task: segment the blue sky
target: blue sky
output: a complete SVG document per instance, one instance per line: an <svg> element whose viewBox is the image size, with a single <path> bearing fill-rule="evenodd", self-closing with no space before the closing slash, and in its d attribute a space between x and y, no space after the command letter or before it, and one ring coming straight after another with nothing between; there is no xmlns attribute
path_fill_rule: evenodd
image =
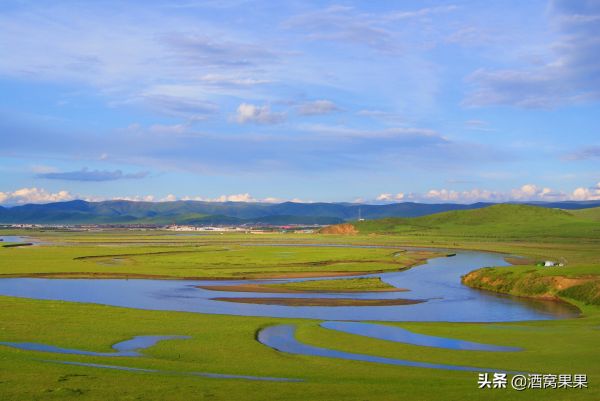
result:
<svg viewBox="0 0 600 401"><path fill-rule="evenodd" d="M523 200L600 200L600 1L395 1L381 2L261 1L48 1L6 1L0 2L0 205L75 199L204 200L276 201L459 202Z"/></svg>

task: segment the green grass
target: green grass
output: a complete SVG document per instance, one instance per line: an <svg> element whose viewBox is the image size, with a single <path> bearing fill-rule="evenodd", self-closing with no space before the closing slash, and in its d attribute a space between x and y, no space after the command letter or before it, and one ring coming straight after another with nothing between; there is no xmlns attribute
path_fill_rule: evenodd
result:
<svg viewBox="0 0 600 401"><path fill-rule="evenodd" d="M191 339L162 342L149 349L143 358L118 358L58 355L0 347L0 398L13 401L42 399L59 400L179 400L299 400L316 399L339 400L388 400L397 397L408 400L458 399L479 400L483 395L476 385L477 373L421 369L279 353L254 341L256 330L270 324L291 323L299 325L298 339L310 344L354 352L413 360L548 373L586 373L590 382L589 390L549 390L517 392L510 390L486 391L485 398L495 400L535 399L576 400L597 399L600 395L597 384L600 379L600 349L597 342L598 315L573 320L500 324L414 323L393 324L421 333L495 344L524 347L526 351L514 353L498 353L447 350L399 344L336 332L320 328L316 321L226 316L140 310L52 301L40 301L0 297L0 340L38 342L73 348L110 352L110 345L136 335L170 334L189 335ZM164 374L126 372L44 363L48 359L55 359L127 366L177 372L201 371L216 373L301 378L305 383L277 383L211 379Z"/></svg>
<svg viewBox="0 0 600 401"><path fill-rule="evenodd" d="M44 400L310 400L478 400L583 400L600 399L600 308L594 300L599 290L594 280L562 290L552 286L556 279L598 278L600 271L600 238L597 221L575 213L516 206L477 210L470 213L454 212L414 219L396 219L358 223L361 234L353 236L289 234L250 235L234 234L187 237L177 237L167 232L120 231L91 233L55 232L29 232L50 244L36 247L0 248L0 274L66 273L149 274L171 277L237 277L290 274L397 270L418 261L409 253L396 254L394 249L305 248L290 246L246 247L239 243L288 244L292 243L409 245L494 251L525 256L531 264L482 270L500 280L498 291L539 296L552 294L575 304L584 312L580 318L549 321L502 323L385 323L425 334L524 348L522 352L499 353L449 350L408 345L342 333L318 327L318 321L210 315L140 310L94 305L0 297L0 341L28 341L96 351L110 351L110 345L136 335L165 334L191 335L192 339L162 342L149 349L146 357L136 359L76 356L55 356L37 352L20 351L0 346L0 400ZM590 385L588 390L478 390L476 373L409 368L280 353L256 343L255 332L266 325L291 322L299 326L298 338L309 344L353 352L426 362L454 364L543 373L587 373ZM40 359L56 359L122 365L180 372L190 371L303 378L305 383L272 383L185 377L173 374L146 374L42 363ZM352 280L315 281L296 285L368 288L380 284ZM547 259L566 262L563 268L535 267L534 262Z"/></svg>
<svg viewBox="0 0 600 401"><path fill-rule="evenodd" d="M600 207L596 207L594 208L583 209L568 211L572 214L580 218L587 219L595 221L600 221Z"/></svg>
<svg viewBox="0 0 600 401"><path fill-rule="evenodd" d="M600 305L600 277L597 266L553 267L521 266L506 268L487 268L479 269L470 273L463 278L463 283L473 287L512 295L542 298L559 298L579 301L587 304Z"/></svg>
<svg viewBox="0 0 600 401"><path fill-rule="evenodd" d="M379 278L357 278L353 279L323 280L314 280L303 282L293 282L281 284L268 284L263 286L267 288L277 288L301 291L346 291L350 292L354 291L358 292L363 291L394 290L394 287L384 282Z"/></svg>
<svg viewBox="0 0 600 401"><path fill-rule="evenodd" d="M184 243L172 245L130 245L124 238L113 239L105 244L82 244L75 246L65 246L60 244L14 248L0 248L0 275L57 274L76 274L81 277L88 275L144 275L177 278L231 278L281 276L300 274L355 273L399 270L417 263L434 254L408 252L398 253L392 249L355 249L330 247L320 248L284 246L244 246L234 242L222 245L206 242L199 244Z"/></svg>
<svg viewBox="0 0 600 401"><path fill-rule="evenodd" d="M499 240L517 239L534 237L538 240L560 239L600 238L600 228L597 223L589 219L562 210L523 205L514 205L502 204L474 210L454 211L413 218L391 218L353 223L362 234L374 233L403 234L414 236L440 236L468 238L472 237Z"/></svg>

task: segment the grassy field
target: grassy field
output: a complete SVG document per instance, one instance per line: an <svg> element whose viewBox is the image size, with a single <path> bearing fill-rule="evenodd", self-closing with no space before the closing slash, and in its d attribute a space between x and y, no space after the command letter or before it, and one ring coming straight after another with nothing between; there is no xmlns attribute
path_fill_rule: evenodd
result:
<svg viewBox="0 0 600 401"><path fill-rule="evenodd" d="M41 236L48 241L60 241L56 244L50 243L43 246L14 247L0 247L0 276L24 276L29 275L59 277L147 277L174 278L250 278L339 275L400 270L420 263L437 254L433 252L402 252L396 249L322 247L256 246L239 245L239 237L233 236L224 244L222 236L214 236L214 244L209 237L204 237L201 242L187 242L160 245L148 244L129 244L131 236L123 237L116 235L103 244L98 238L95 243L61 243L62 237Z"/></svg>
<svg viewBox="0 0 600 401"><path fill-rule="evenodd" d="M110 351L110 345L136 335L168 334L189 335L191 339L162 342L148 350L143 358L120 358L56 355L0 347L0 395L6 400L130 400L232 400L305 400L309 399L346 400L386 400L399 398L412 400L453 399L477 400L482 398L499 400L530 399L582 400L597 399L600 374L597 330L600 320L597 315L568 321L495 324L406 323L397 325L417 332L496 344L523 347L525 352L495 353L472 351L454 351L398 344L340 333L320 328L315 321L206 315L184 313L148 311L51 301L37 301L4 297L0 311L2 340L40 342L66 347L98 351ZM530 390L519 393L512 390L477 390L475 373L423 369L282 354L255 342L256 329L275 323L293 323L299 326L298 339L311 344L349 351L415 360L547 373L587 373L591 387L586 390ZM203 372L297 378L305 380L301 383L281 383L187 377L180 373ZM68 366L44 362L56 359L154 369L172 373L143 373L106 370L88 367Z"/></svg>
<svg viewBox="0 0 600 401"><path fill-rule="evenodd" d="M535 239L535 241L550 241L558 239L562 242L600 237L600 228L594 218L598 212L574 212L523 205L514 205L500 204L481 209L464 211L454 211L413 218L390 218L356 223L355 226L361 234L373 233L404 234L415 236L438 236L462 238L486 238L494 240Z"/></svg>
<svg viewBox="0 0 600 401"><path fill-rule="evenodd" d="M0 341L35 342L94 351L110 351L110 345L137 335L189 335L192 339L161 342L147 350L144 358L58 355L0 347L0 400L314 400L511 400L600 400L600 306L592 302L598 288L551 289L547 282L596 278L600 271L600 239L597 222L590 218L559 211L551 216L526 211L530 227L516 225L527 216L514 217L512 232L509 225L495 223L498 212L471 217L428 216L426 228L420 230L393 227L388 221L357 223L361 233L354 235L306 235L302 234L175 236L168 233L124 231L89 233L28 232L47 244L32 247L0 248L0 274L7 276L44 275L86 277L158 276L164 278L201 277L272 277L302 275L325 275L396 270L418 263L431 254L398 253L396 249L295 247L290 243L408 245L495 251L524 256L516 267L484 269L486 275L511 277L512 285L491 290L531 296L552 295L576 304L582 311L580 318L550 321L499 323L387 323L419 333L500 345L522 347L524 351L503 353L450 350L401 344L323 329L318 321L137 310L96 305L0 297ZM417 361L555 374L588 374L589 389L543 390L477 389L477 373L413 368L280 353L258 343L255 338L258 329L283 322L298 325L298 339L308 344L347 351ZM338 279L291 285L297 291L375 289L380 283ZM186 376L185 371L297 378L305 382L295 383L221 379ZM43 362L54 359L155 369L162 373L129 372ZM536 267L534 263L544 260L565 261L563 268ZM543 230L532 222L549 220ZM261 243L265 246L246 246L241 243ZM524 212L514 209L512 215Z"/></svg>
<svg viewBox="0 0 600 401"><path fill-rule="evenodd" d="M313 280L302 282L294 282L271 284L247 284L225 285L206 285L198 287L216 291L249 292L279 293L336 292L341 293L364 292L387 292L404 291L400 289L383 282L380 278L350 278L348 279Z"/></svg>
<svg viewBox="0 0 600 401"><path fill-rule="evenodd" d="M357 278L355 279L323 280L315 280L303 282L295 282L280 284L269 284L264 286L270 289L273 288L277 288L301 291L331 291L358 292L381 291L397 291L398 289L382 281L378 278Z"/></svg>

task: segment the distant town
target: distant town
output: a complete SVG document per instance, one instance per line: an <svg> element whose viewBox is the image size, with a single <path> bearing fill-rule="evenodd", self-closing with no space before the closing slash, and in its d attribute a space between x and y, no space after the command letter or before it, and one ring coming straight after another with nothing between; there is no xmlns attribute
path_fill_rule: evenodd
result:
<svg viewBox="0 0 600 401"><path fill-rule="evenodd" d="M171 224L167 225L147 224L0 224L0 229L41 230L64 231L100 231L122 229L141 231L153 231L196 232L218 232L222 233L227 232L253 234L258 234L279 232L288 233L310 234L316 232L326 225L297 225L293 224L287 225L254 224L242 225L213 225L209 226L201 225L185 225Z"/></svg>

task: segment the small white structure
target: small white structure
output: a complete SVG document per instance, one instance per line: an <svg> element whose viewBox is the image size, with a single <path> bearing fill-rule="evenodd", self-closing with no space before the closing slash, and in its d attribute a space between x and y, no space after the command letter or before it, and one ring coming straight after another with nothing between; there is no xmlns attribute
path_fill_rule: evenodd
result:
<svg viewBox="0 0 600 401"><path fill-rule="evenodd" d="M547 261L544 262L544 267L553 267L557 264L555 262L547 260Z"/></svg>

